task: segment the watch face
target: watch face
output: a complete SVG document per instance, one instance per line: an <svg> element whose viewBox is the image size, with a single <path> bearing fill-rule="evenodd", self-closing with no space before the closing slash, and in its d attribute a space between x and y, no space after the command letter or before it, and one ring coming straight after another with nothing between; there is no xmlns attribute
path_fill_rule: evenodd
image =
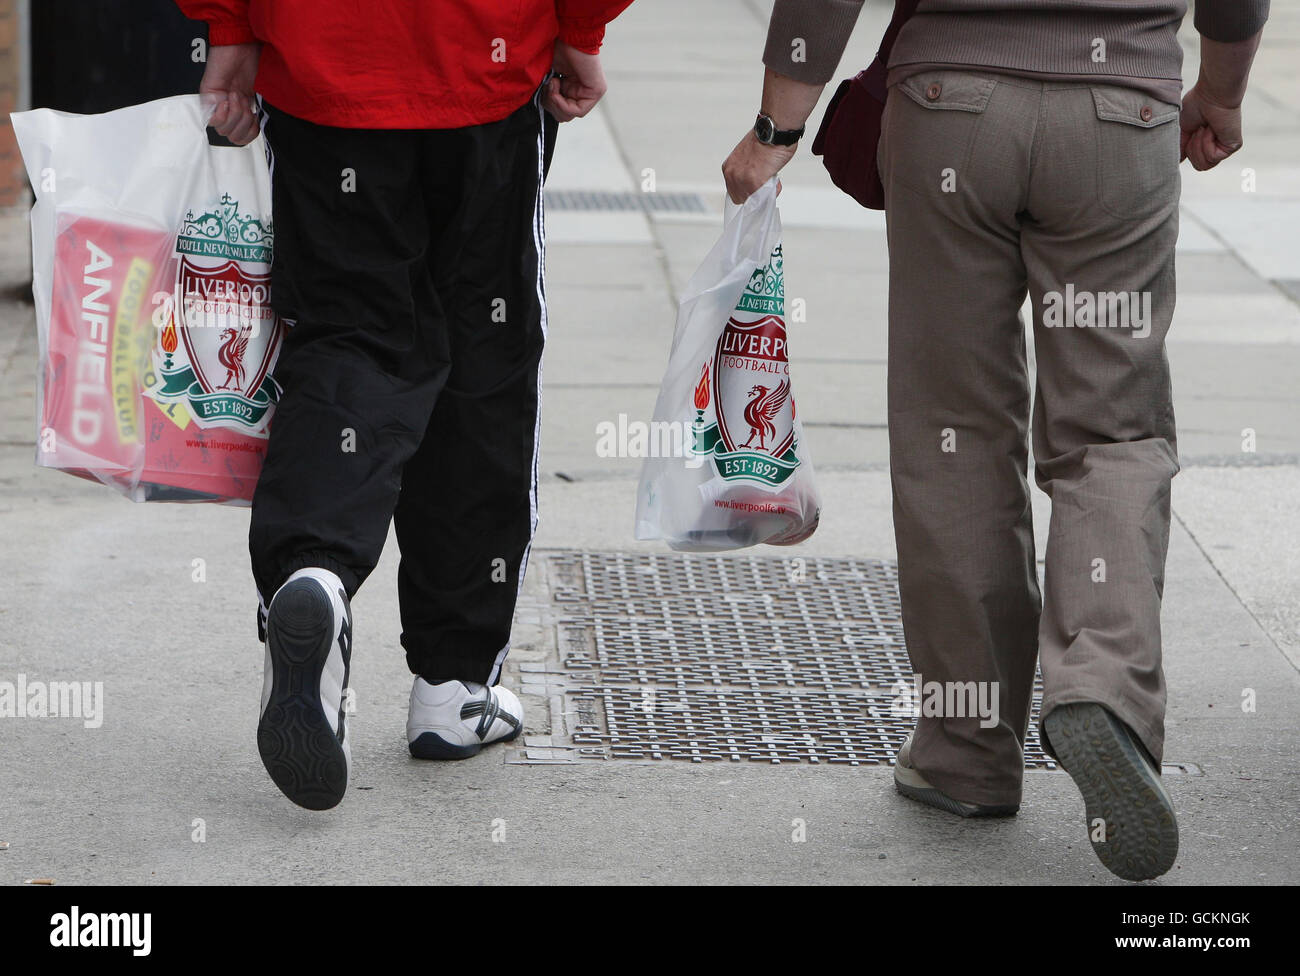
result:
<svg viewBox="0 0 1300 976"><path fill-rule="evenodd" d="M757 120L755 126L756 135L760 142L770 144L775 132L775 126L772 120L765 116L760 115Z"/></svg>

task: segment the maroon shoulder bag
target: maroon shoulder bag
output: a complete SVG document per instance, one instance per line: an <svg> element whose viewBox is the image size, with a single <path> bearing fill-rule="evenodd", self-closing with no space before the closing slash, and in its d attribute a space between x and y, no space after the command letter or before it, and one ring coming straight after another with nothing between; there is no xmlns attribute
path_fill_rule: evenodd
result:
<svg viewBox="0 0 1300 976"><path fill-rule="evenodd" d="M887 91L887 64L896 37L903 24L913 15L920 0L896 0L894 13L874 60L866 69L840 83L828 106L812 146L812 153L822 156L824 165L835 184L865 208L884 210L884 191L876 161Z"/></svg>

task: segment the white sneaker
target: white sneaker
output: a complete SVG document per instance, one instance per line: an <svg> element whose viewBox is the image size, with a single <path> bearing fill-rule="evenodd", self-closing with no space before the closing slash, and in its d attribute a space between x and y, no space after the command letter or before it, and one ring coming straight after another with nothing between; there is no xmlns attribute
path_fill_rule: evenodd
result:
<svg viewBox="0 0 1300 976"><path fill-rule="evenodd" d="M477 754L484 744L496 741L512 741L523 731L523 716L521 702L512 692L498 685L490 687L475 683L454 680L432 684L417 676L411 692L407 726L408 747L412 756L421 759L463 759Z"/></svg>
<svg viewBox="0 0 1300 976"><path fill-rule="evenodd" d="M267 612L264 680L257 737L262 762L275 784L292 802L309 809L329 809L340 802L345 792L350 768L350 751L344 710L352 644L352 618L345 590L336 574L321 568L305 568L294 573L277 591Z"/></svg>

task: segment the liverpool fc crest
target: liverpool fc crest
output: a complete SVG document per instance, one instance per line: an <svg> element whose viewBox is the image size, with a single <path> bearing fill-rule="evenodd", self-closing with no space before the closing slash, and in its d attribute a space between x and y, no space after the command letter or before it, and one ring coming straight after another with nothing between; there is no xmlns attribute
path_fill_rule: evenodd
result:
<svg viewBox="0 0 1300 976"><path fill-rule="evenodd" d="M283 326L270 307L270 263L274 236L269 224L240 213L238 203L225 194L212 211L200 215L188 214L177 240L178 271L173 299L155 354L156 383L147 393L161 403L183 402L200 427L234 427L250 433L265 433L269 412L277 396L277 388L269 373L278 352Z"/></svg>
<svg viewBox="0 0 1300 976"><path fill-rule="evenodd" d="M703 413L709 401L708 365L696 393L695 453L711 455L717 472L724 480L752 482L772 489L779 488L798 467L794 401L791 396L784 305L782 257L780 244L773 251L768 265L755 270L719 337L712 360L712 394L715 423L705 426Z"/></svg>

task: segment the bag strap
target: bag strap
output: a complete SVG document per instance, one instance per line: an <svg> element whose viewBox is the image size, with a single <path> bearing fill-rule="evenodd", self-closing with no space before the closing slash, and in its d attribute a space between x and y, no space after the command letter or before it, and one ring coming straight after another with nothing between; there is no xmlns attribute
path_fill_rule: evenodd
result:
<svg viewBox="0 0 1300 976"><path fill-rule="evenodd" d="M886 66L896 38L904 23L912 17L919 3L919 0L896 0L894 11L891 21L882 39L878 52L878 56L882 64Z"/></svg>
<svg viewBox="0 0 1300 976"><path fill-rule="evenodd" d="M820 126L810 149L814 155L824 155L831 125L842 103L853 89L863 89L877 104L874 115L877 121L877 133L880 110L886 99L887 64L895 40L904 23L914 14L920 0L896 0L892 19L882 39L875 59L864 69L851 78L842 81L827 106ZM859 122L863 109L855 108L852 113L855 117L855 123Z"/></svg>

